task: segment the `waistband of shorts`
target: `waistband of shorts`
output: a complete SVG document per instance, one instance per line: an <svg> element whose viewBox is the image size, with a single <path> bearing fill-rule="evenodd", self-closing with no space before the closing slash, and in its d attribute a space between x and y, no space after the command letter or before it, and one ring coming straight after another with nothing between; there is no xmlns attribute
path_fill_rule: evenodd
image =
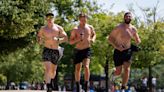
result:
<svg viewBox="0 0 164 92"><path fill-rule="evenodd" d="M75 48L75 50L80 51L90 50L91 48L89 46L88 48L82 49Z"/></svg>
<svg viewBox="0 0 164 92"><path fill-rule="evenodd" d="M49 50L58 51L58 49L54 49L45 47L42 49Z"/></svg>
<svg viewBox="0 0 164 92"><path fill-rule="evenodd" d="M130 49L132 48L129 48L122 51L117 50L119 49L114 49L117 51L121 52L125 52L129 50Z"/></svg>

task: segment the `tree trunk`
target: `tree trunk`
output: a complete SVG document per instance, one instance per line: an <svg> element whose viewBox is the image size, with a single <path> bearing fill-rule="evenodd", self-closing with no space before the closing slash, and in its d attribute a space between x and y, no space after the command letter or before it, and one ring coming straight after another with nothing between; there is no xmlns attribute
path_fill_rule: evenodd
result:
<svg viewBox="0 0 164 92"><path fill-rule="evenodd" d="M108 82L109 82L108 74L109 64L109 57L107 55L106 58L105 70L106 78L105 76L106 84L106 92L108 92L109 86Z"/></svg>
<svg viewBox="0 0 164 92"><path fill-rule="evenodd" d="M148 80L149 92L153 92L152 89L152 68L150 64L149 66L149 80Z"/></svg>

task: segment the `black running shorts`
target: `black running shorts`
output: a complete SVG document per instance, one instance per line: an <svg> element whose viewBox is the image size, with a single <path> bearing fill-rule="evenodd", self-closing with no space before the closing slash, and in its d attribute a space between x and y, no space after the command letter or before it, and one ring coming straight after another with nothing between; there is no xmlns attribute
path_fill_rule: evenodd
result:
<svg viewBox="0 0 164 92"><path fill-rule="evenodd" d="M57 62L59 58L59 51L56 49L52 49L44 47L42 55L42 58L44 62L47 61L48 62L52 62L53 64L57 64L59 62Z"/></svg>
<svg viewBox="0 0 164 92"><path fill-rule="evenodd" d="M74 51L74 64L77 64L81 62L86 58L90 58L91 56L91 49L89 48L87 48L82 50L76 49Z"/></svg>

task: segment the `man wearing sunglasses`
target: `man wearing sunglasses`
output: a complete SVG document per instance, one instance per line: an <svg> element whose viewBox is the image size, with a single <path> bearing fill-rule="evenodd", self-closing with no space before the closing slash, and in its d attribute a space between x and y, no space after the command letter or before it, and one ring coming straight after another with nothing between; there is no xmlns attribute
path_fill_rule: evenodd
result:
<svg viewBox="0 0 164 92"><path fill-rule="evenodd" d="M44 48L43 49L42 57L44 66L45 68L45 79L47 87L47 92L52 92L52 89L54 80L56 73L57 66L59 61L60 55L60 53L58 49L59 48L59 44L65 42L67 42L68 38L66 33L61 26L60 26L56 24L54 24L54 15L53 13L50 13L46 14L46 22L47 22L45 26L41 27L41 28L38 33L38 41L41 46L42 44Z"/></svg>

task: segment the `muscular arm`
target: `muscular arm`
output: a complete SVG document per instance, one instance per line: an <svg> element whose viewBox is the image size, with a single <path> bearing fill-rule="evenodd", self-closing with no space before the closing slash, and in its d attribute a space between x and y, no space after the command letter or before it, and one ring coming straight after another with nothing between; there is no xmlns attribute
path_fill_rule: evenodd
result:
<svg viewBox="0 0 164 92"><path fill-rule="evenodd" d="M76 43L81 41L81 39L77 39L75 31L77 30L75 29L74 28L71 32L70 41L71 46L72 45Z"/></svg>
<svg viewBox="0 0 164 92"><path fill-rule="evenodd" d="M134 32L133 36L135 41L137 45L141 43L140 37L139 36L137 32L137 29L135 28L133 28Z"/></svg>
<svg viewBox="0 0 164 92"><path fill-rule="evenodd" d="M43 26L39 31L37 35L37 41L40 45L43 44Z"/></svg>
<svg viewBox="0 0 164 92"><path fill-rule="evenodd" d="M62 27L59 27L59 38L58 39L59 43L68 42L68 37L66 33Z"/></svg>
<svg viewBox="0 0 164 92"><path fill-rule="evenodd" d="M91 38L91 42L95 42L96 36L96 34L94 28L92 26L90 27L92 32Z"/></svg>

